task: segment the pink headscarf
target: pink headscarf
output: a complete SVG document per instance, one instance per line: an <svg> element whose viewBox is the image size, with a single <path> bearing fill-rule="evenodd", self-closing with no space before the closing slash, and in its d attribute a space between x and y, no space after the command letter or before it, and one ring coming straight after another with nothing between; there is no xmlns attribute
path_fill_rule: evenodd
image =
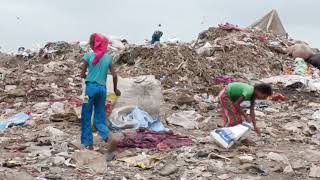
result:
<svg viewBox="0 0 320 180"><path fill-rule="evenodd" d="M98 34L99 33L94 33L94 46L93 50L95 54L95 57L92 63L95 65L98 64L101 58L108 49L108 40L107 38L103 36Z"/></svg>

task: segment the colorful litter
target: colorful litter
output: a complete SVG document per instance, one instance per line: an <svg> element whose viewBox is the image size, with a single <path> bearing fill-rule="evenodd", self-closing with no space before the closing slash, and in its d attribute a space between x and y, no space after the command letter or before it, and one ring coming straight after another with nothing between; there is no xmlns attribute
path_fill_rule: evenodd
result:
<svg viewBox="0 0 320 180"><path fill-rule="evenodd" d="M158 164L162 158L160 156L156 155L148 155L144 153L141 154L136 156L135 156L118 159L118 161L122 161L128 163L129 165L138 167L142 169L148 169L152 168Z"/></svg>
<svg viewBox="0 0 320 180"><path fill-rule="evenodd" d="M141 148L156 149L161 142L162 147L165 143L168 147L173 148L177 148L185 146L189 146L193 144L193 141L188 137L175 134L172 132L157 132L149 130L143 129L139 129L134 132L128 132L125 136L124 138L119 141L118 146L120 148Z"/></svg>
<svg viewBox="0 0 320 180"><path fill-rule="evenodd" d="M132 107L128 106L130 107L125 107L116 109L113 113L111 117L110 116L111 120L112 126L117 128L124 129L137 129L142 128L149 129L156 132L169 131L169 129L164 127L164 126L160 120L161 119L153 119L148 113L137 107Z"/></svg>

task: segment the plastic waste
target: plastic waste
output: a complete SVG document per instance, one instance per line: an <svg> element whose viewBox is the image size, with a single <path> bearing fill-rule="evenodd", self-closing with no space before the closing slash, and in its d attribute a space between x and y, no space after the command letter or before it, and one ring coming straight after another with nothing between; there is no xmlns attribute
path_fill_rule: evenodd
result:
<svg viewBox="0 0 320 180"><path fill-rule="evenodd" d="M58 129L51 126L49 126L45 128L45 131L49 133L51 137L53 137L62 136L66 134L62 131Z"/></svg>
<svg viewBox="0 0 320 180"><path fill-rule="evenodd" d="M120 39L110 39L109 37L110 43L110 48L114 49L118 49L121 50L125 49L125 47L123 43L122 43Z"/></svg>
<svg viewBox="0 0 320 180"><path fill-rule="evenodd" d="M40 103L35 103L37 104L33 105L33 109L35 109L32 111L36 112L34 111L38 112L42 112L48 109L50 104L49 102L38 102Z"/></svg>
<svg viewBox="0 0 320 180"><path fill-rule="evenodd" d="M245 139L248 134L249 134L251 129L253 128L252 124L245 122L243 123L232 127L220 128L213 130L210 134L214 141L215 142L222 147L226 148L227 149L233 146L234 143L240 140L241 140Z"/></svg>
<svg viewBox="0 0 320 180"><path fill-rule="evenodd" d="M230 83L235 82L235 79L233 77L227 76L220 76L215 78L215 83L218 84L225 84L226 85Z"/></svg>
<svg viewBox="0 0 320 180"><path fill-rule="evenodd" d="M194 111L181 111L183 112L174 113L170 116L167 118L167 122L171 124L183 127L185 129L197 129L198 127L198 120L202 118L202 116L196 112Z"/></svg>
<svg viewBox="0 0 320 180"><path fill-rule="evenodd" d="M176 38L175 38L168 39L168 42L171 43L179 43L180 41L180 39Z"/></svg>
<svg viewBox="0 0 320 180"><path fill-rule="evenodd" d="M320 120L320 111L319 110L315 112L314 112L312 116L312 119L316 120Z"/></svg>
<svg viewBox="0 0 320 180"><path fill-rule="evenodd" d="M113 108L117 101L118 98L119 97L114 94L116 93L108 93L107 95L106 102L105 111L107 112L107 116L110 116L112 112Z"/></svg>
<svg viewBox="0 0 320 180"><path fill-rule="evenodd" d="M220 28L224 30L231 31L235 30L236 31L244 31L244 29L241 29L238 25L234 25L227 22L228 23L223 24L219 24L219 28Z"/></svg>
<svg viewBox="0 0 320 180"><path fill-rule="evenodd" d="M255 107L260 108L265 108L271 106L271 103L269 101L265 100L256 100L255 103ZM249 108L251 104L251 102L249 101L244 101L239 105L244 108Z"/></svg>
<svg viewBox="0 0 320 180"><path fill-rule="evenodd" d="M306 89L310 91L320 91L320 80L318 79L312 79L311 77L298 75L282 75L278 76L275 76L259 80L266 83L282 83L286 86L290 85L297 82L302 82L305 86Z"/></svg>
<svg viewBox="0 0 320 180"><path fill-rule="evenodd" d="M19 113L9 118L4 120L5 121L0 122L0 129L7 128L8 128L15 125L18 126L23 125L27 120L31 118L31 114L30 113L26 114L28 113L21 113L23 112Z"/></svg>
<svg viewBox="0 0 320 180"><path fill-rule="evenodd" d="M196 53L200 55L206 56L210 56L214 53L214 49L212 45L208 42L206 42L205 45L197 49L196 48Z"/></svg>
<svg viewBox="0 0 320 180"><path fill-rule="evenodd" d="M306 75L306 74L308 67L305 61L303 60L305 59L300 58L296 58L294 64L294 74L297 75Z"/></svg>
<svg viewBox="0 0 320 180"><path fill-rule="evenodd" d="M64 103L58 102L53 103L51 106L51 110L52 108L53 113L64 113Z"/></svg>
<svg viewBox="0 0 320 180"><path fill-rule="evenodd" d="M286 86L285 89L297 89L305 87L305 85L301 82L296 82L292 84Z"/></svg>
<svg viewBox="0 0 320 180"><path fill-rule="evenodd" d="M132 107L128 106L126 107L120 108L114 111L110 117L113 126L117 128L126 129L130 128L135 129L143 128L150 129L157 132L165 131L169 131L169 129L164 127L163 123L158 119L154 119L146 112L137 107Z"/></svg>
<svg viewBox="0 0 320 180"><path fill-rule="evenodd" d="M147 75L143 76L140 76L127 78L123 78L119 77L118 83L118 87L121 91L121 96L117 98L117 102L115 104L113 108L114 113L116 109L128 106L134 107L136 106L142 109L152 116L154 119L160 116L160 108L164 100L163 95L161 89L161 82L155 79L155 76L151 75ZM111 94L113 87L112 81L107 81L107 88ZM107 76L111 79L113 77Z"/></svg>
<svg viewBox="0 0 320 180"><path fill-rule="evenodd" d="M122 161L134 166L144 169L149 169L157 165L158 163L162 158L162 157L155 155L151 156L146 154L143 152L143 153L136 156L121 158L123 159L119 159L119 161Z"/></svg>
<svg viewBox="0 0 320 180"><path fill-rule="evenodd" d="M1 81L5 80L6 75L12 73L8 70L0 67L0 79Z"/></svg>
<svg viewBox="0 0 320 180"><path fill-rule="evenodd" d="M107 99L112 105L116 103L118 98L118 95L117 97L115 93L108 93L107 95Z"/></svg>
<svg viewBox="0 0 320 180"><path fill-rule="evenodd" d="M268 100L279 101L284 101L288 99L289 98L279 93L275 93L269 97L268 96Z"/></svg>

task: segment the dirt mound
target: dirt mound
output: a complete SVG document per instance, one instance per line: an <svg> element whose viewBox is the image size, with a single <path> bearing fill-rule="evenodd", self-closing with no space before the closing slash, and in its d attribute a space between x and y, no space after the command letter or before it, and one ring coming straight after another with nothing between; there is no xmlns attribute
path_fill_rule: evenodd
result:
<svg viewBox="0 0 320 180"><path fill-rule="evenodd" d="M231 74L239 73L245 75L252 74L258 77L264 77L273 74L279 74L283 71L285 67L291 63L291 58L285 54L285 49L289 43L287 39L277 37L271 34L264 34L260 32L255 32L250 30L236 31L237 30L230 31L224 30L221 28L209 28L208 30L200 34L197 44L210 43L214 50L213 56L215 59L214 64L221 70L220 73Z"/></svg>
<svg viewBox="0 0 320 180"><path fill-rule="evenodd" d="M165 88L180 87L195 89L210 86L215 78L224 75L230 75L237 79L247 80L254 79L281 74L292 62L290 57L285 54L285 48L290 44L288 40L269 34L264 34L261 32L233 30L232 31L221 28L210 28L206 31L200 33L196 42L192 44L187 44L177 43L179 44L166 43L151 45L131 46L121 53L115 61L122 66L119 72L124 76L131 76L149 74L154 74L162 81ZM210 53L198 53L201 52L207 52L208 49ZM202 48L204 50L197 51Z"/></svg>
<svg viewBox="0 0 320 180"><path fill-rule="evenodd" d="M131 52L131 58L133 58L135 62L135 66L131 66L121 65L119 72L124 76L132 76L150 74L156 75L157 78L161 80L165 88L179 87L184 88L191 88L195 87L208 86L213 80L213 75L215 70L208 66L209 60L196 54L191 48L188 44L159 44L155 46L142 46L134 47Z"/></svg>

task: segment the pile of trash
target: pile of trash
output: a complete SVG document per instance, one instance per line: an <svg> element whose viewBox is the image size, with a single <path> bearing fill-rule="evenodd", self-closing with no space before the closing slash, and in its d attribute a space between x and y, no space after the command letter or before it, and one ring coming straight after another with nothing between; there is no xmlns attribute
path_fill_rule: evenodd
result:
<svg viewBox="0 0 320 180"><path fill-rule="evenodd" d="M213 82L214 76L216 70L210 66L209 61L193 52L189 44L170 44L147 45L135 46L120 55L120 58L116 62L121 64L126 63L130 66L124 65L120 66L119 71L121 75L126 77L151 74L156 75L156 78L162 82L164 88L171 88L175 87L180 88L188 88L192 89L196 87L202 88L209 85ZM134 65L130 64L134 61Z"/></svg>
<svg viewBox="0 0 320 180"><path fill-rule="evenodd" d="M190 43L174 42L159 43L154 45L133 45L115 39L110 47L110 53L113 57L120 75L118 85L123 96L117 97L113 94L111 77L109 77L106 111L109 116L107 120L108 125L120 140L118 145L121 149L117 154L117 160L107 164L103 155L106 150L105 144L95 135L95 151L83 150L79 140L80 127L79 122L82 102L81 97L84 84L79 75L82 55L90 49L86 43L50 42L26 60L12 55L0 55L0 145L5 148L0 149L0 179L32 179L36 177L41 180L58 179L102 179L111 177L117 179L158 179L162 177L166 179L263 179L263 175L271 179L303 179L320 177L319 166L320 156L319 151L320 107L318 94L320 89L319 72L307 65L300 52L288 53L287 49L295 42L282 37L255 30L247 30L231 24L225 24L200 33L198 39ZM276 93L266 101L256 101L257 126L261 129L262 137L258 137L251 129L251 125L244 123L231 128L223 128L218 104L215 97L224 85L239 80L254 84L256 80L274 84ZM241 106L245 108L250 107L250 102L244 102ZM246 136L246 142L240 142ZM309 57L315 57L313 52Z"/></svg>
<svg viewBox="0 0 320 180"><path fill-rule="evenodd" d="M83 52L80 45L80 42L70 43L63 41L60 41L56 42L51 42L47 43L44 47L39 50L38 57L35 58L50 59L56 59L60 58L63 59L67 59L71 57L83 54ZM80 56L77 57L81 58Z"/></svg>
<svg viewBox="0 0 320 180"><path fill-rule="evenodd" d="M274 36L274 35L251 30L228 30L224 26L216 28L210 28L206 31L200 33L197 41L195 45L199 54L208 57L214 58L214 67L220 67L220 73L229 74L237 74L249 76L253 74L259 78L282 73L285 68L290 64L291 58L286 54L285 50L292 43L285 38ZM208 49L213 53L206 53Z"/></svg>
<svg viewBox="0 0 320 180"><path fill-rule="evenodd" d="M115 60L120 66L119 72L126 77L149 74L154 74L162 83L164 88L169 88L176 87L193 89L206 87L210 85L214 82L214 78L225 75L229 75L235 78L244 80L257 79L274 75L281 75L292 63L292 58L286 53L286 49L293 43L285 38L251 30L226 30L224 26L216 28L209 28L207 31L200 33L198 39L192 43L164 43L153 45L131 45L119 53Z"/></svg>

